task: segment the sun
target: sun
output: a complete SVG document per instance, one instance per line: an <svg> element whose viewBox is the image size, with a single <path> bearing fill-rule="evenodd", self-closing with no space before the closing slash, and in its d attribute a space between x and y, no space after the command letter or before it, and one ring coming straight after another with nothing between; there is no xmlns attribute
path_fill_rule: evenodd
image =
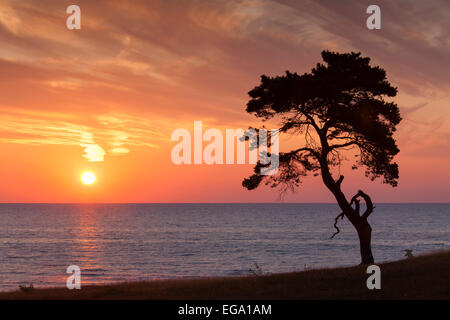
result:
<svg viewBox="0 0 450 320"><path fill-rule="evenodd" d="M89 172L84 172L81 177L81 180L84 184L89 185L93 184L95 182L96 178L95 174L91 172L87 171Z"/></svg>

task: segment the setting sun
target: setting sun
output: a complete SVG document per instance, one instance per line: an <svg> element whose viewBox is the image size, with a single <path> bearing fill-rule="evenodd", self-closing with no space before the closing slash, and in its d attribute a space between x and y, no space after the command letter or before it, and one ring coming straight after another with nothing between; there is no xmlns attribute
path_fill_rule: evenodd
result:
<svg viewBox="0 0 450 320"><path fill-rule="evenodd" d="M90 185L94 183L96 179L96 177L94 173L90 172L86 172L82 174L81 179L84 184Z"/></svg>

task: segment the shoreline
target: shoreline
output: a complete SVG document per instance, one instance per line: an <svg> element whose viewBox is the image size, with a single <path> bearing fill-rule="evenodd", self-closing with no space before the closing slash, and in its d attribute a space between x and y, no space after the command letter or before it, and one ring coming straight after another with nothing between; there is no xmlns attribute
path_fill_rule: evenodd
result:
<svg viewBox="0 0 450 320"><path fill-rule="evenodd" d="M211 300L234 299L242 300L261 299L285 300L336 299L450 299L450 251L439 251L410 258L379 264L381 271L381 290L367 290L366 281L370 274L366 274L366 266L360 266L337 268L315 269L297 272L274 274L205 278L197 278L118 283L114 284L82 286L81 290L69 290L65 287L34 289L25 292L20 290L4 292L0 292L0 300L19 299L45 300L86 299L140 299L163 300Z"/></svg>

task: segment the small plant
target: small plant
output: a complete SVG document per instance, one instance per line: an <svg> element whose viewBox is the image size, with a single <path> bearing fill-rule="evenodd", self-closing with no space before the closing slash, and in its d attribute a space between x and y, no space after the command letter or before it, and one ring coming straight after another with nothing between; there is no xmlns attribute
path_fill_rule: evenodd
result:
<svg viewBox="0 0 450 320"><path fill-rule="evenodd" d="M20 290L23 292L30 292L34 290L34 288L33 284L31 284L28 286L19 285Z"/></svg>
<svg viewBox="0 0 450 320"><path fill-rule="evenodd" d="M250 275L256 276L260 276L264 275L264 272L263 271L256 262L254 264L255 268L253 269L251 268L248 270Z"/></svg>
<svg viewBox="0 0 450 320"><path fill-rule="evenodd" d="M414 257L412 253L413 250L409 249L405 249L404 252L405 250L405 255L407 258L411 258Z"/></svg>

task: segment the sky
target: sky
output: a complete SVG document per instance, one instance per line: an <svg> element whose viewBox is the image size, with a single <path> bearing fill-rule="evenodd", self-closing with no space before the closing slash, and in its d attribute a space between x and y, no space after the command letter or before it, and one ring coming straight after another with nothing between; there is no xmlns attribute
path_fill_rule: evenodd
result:
<svg viewBox="0 0 450 320"><path fill-rule="evenodd" d="M0 0L0 202L272 202L280 200L277 190L263 187L250 192L241 186L242 179L252 174L252 165L175 165L171 159L171 151L175 144L170 138L172 132L180 127L193 131L193 121L202 120L204 128L235 129L262 123L245 111L249 90L259 84L260 75L278 76L288 70L300 73L309 72L321 59L320 54L323 49L344 52L356 51L372 58L371 63L386 69L388 80L400 91L395 100L403 118L396 134L400 152L396 158L400 168L399 186L395 189L378 181L369 182L362 172L349 170L351 163L341 169L346 177L342 187L349 197L360 188L372 195L374 202L448 202L450 191L450 72L450 6L447 0L414 1L406 0L387 1L253 0L164 1ZM298 190L282 199L287 202L334 202L332 196L322 184L320 177L307 177ZM368 30L366 7L375 3L381 7L381 30ZM74 3L81 8L81 30L68 30L66 8ZM84 171L93 171L98 178L95 184L88 186L81 183L80 176ZM279 146L294 144L290 137Z"/></svg>

